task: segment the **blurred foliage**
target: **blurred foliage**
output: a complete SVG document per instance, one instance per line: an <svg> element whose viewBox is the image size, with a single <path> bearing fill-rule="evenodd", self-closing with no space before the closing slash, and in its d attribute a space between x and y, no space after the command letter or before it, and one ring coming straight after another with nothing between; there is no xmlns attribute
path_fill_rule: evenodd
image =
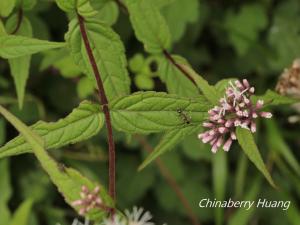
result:
<svg viewBox="0 0 300 225"><path fill-rule="evenodd" d="M287 117L295 113L291 107L277 107L275 111L275 120L260 125L259 129L258 146L267 162L273 178L281 189L275 190L262 179L255 168L250 165L238 147L234 146L226 156L220 154L212 156L209 149L193 136L187 138L175 147L174 151L166 153L161 159L187 199L201 224L263 224L278 225L287 224L298 225L300 220L300 181L299 177L300 135L299 124L288 124ZM257 94L262 94L267 89L273 89L281 72L292 63L293 59L300 56L300 0L257 0L253 1L189 0L156 0L169 26L172 37L172 52L181 55L211 83L215 83L221 79L234 77L248 78L257 89ZM32 56L23 110L19 109L14 86L7 61L0 59L0 103L8 106L11 111L25 122L31 124L39 120L54 121L67 115L83 99L96 99L92 82L83 76L64 50L47 52ZM32 155L23 155L0 161L0 225L34 225L70 224L76 214L66 205ZM117 180L118 204L121 208L142 205L153 213L159 225L165 222L172 225L190 224L184 207L156 164L150 166L141 172L137 172L137 168L147 154L144 145L134 136L130 137L117 133ZM157 78L162 76L157 69L161 59L145 53L142 46L135 37L126 13L113 1L100 1L92 0L93 6L100 11L98 16L99 20L113 26L114 30L119 33L126 48L133 91L142 90L166 91L166 86ZM107 158L103 157L105 146L105 132L101 132L101 137L97 136L83 143L68 146L62 151L56 151L52 154L61 161L81 170L84 174L103 183L107 183ZM67 17L51 0L39 0L37 1L16 1L24 5L24 14L31 21L34 37L62 41L67 28ZM200 198L232 198L241 200L264 198L271 200L288 200L292 202L289 210L252 208L251 211L198 208ZM3 19L4 24L15 18L19 10L11 8L10 1L0 0L0 17L10 16L7 20ZM0 118L0 144L16 136L16 131ZM160 135L152 135L146 138L149 145L155 146L158 142ZM227 161L221 160L225 156Z"/></svg>

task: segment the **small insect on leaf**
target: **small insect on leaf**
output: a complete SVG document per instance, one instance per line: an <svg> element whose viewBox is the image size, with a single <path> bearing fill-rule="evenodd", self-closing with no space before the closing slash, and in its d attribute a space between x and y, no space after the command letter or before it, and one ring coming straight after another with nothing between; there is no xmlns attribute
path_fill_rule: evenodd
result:
<svg viewBox="0 0 300 225"><path fill-rule="evenodd" d="M64 164L63 163L59 163L57 164L58 166L58 170L59 168L60 172L65 172L66 170L66 168Z"/></svg>
<svg viewBox="0 0 300 225"><path fill-rule="evenodd" d="M186 112L181 109L178 109L177 111L182 121L186 124L190 124L191 122L192 117Z"/></svg>

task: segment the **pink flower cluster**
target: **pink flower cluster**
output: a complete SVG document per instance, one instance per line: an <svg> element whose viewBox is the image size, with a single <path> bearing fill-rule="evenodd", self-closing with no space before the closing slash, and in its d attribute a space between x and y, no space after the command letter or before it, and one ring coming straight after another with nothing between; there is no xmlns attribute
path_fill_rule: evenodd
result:
<svg viewBox="0 0 300 225"><path fill-rule="evenodd" d="M101 208L103 207L102 203L102 199L99 197L100 187L98 186L97 185L93 191L91 191L87 188L89 187L83 186L82 186L80 195L81 199L75 201L71 204L75 207L80 207L79 213L80 215L84 215L92 209L99 207Z"/></svg>
<svg viewBox="0 0 300 225"><path fill-rule="evenodd" d="M199 133L198 138L202 140L203 143L209 143L212 147L211 151L214 153L223 145L223 149L228 152L233 142L233 140L237 140L235 132L236 127L241 127L249 130L253 133L256 132L256 126L255 119L259 117L267 118L271 118L272 114L269 112L260 112L264 104L263 100L258 100L255 105L250 98L254 93L255 89L251 87L248 81L245 78L241 83L238 79L233 83L229 81L229 86L226 88L224 97L220 99L219 105L215 107L208 111L209 115L209 122L204 122L203 126L210 129L200 134Z"/></svg>

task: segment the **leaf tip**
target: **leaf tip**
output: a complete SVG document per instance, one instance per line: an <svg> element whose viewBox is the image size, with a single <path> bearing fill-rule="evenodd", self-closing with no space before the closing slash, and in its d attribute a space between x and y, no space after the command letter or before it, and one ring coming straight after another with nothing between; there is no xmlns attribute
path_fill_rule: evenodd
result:
<svg viewBox="0 0 300 225"><path fill-rule="evenodd" d="M148 162L147 164L145 160L138 168L137 171L140 172L148 165Z"/></svg>

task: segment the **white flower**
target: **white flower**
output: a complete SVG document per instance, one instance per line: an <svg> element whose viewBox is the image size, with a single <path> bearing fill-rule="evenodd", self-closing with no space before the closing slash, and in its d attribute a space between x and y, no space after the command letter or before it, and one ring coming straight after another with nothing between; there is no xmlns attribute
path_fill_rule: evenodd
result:
<svg viewBox="0 0 300 225"><path fill-rule="evenodd" d="M143 208L140 208L134 207L132 212L130 212L127 210L126 209L125 213L128 218L128 225L153 225L155 224L149 221L152 219L152 214L151 216L150 212L146 211L145 212Z"/></svg>
<svg viewBox="0 0 300 225"><path fill-rule="evenodd" d="M113 218L114 219L110 218L107 218L103 221L101 225L126 225L128 224L126 218L121 217L121 216L116 214Z"/></svg>
<svg viewBox="0 0 300 225"><path fill-rule="evenodd" d="M114 215L113 219L109 218L107 218L100 224L103 225L155 225L152 221L151 223L152 216L150 212L144 210L143 208L133 207L133 208L132 212L128 210L125 210L125 217L117 214L115 215Z"/></svg>

